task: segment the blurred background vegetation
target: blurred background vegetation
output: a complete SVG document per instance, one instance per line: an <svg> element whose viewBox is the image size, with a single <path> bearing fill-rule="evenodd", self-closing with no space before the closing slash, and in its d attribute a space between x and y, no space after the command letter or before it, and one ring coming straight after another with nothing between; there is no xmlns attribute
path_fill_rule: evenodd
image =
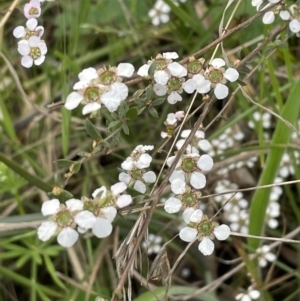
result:
<svg viewBox="0 0 300 301"><path fill-rule="evenodd" d="M42 3L42 14L38 22L45 27L44 39L48 48L45 62L41 66L28 69L22 68L17 50L17 41L12 34L15 27L26 23L22 12L24 0L13 11L0 33L0 162L0 210L0 300L94 300L109 299L118 281L113 257L119 245L130 231L138 215L121 216L114 224L114 234L103 240L88 236L81 239L73 248L66 250L59 246L54 239L43 244L37 237L36 229L43 218L40 212L42 202L49 199L48 193L55 185L63 183L67 169L56 164L58 159L78 160L77 153L81 151L91 152L92 140L85 131L85 120L79 108L69 113L61 105L48 110L47 105L64 101L71 91L80 71L88 67L114 66L121 62L130 62L137 68L159 53L176 50L181 60L219 38L218 27L228 0L189 0L176 6L172 0L164 0L171 7L170 21L159 26L152 25L148 13L156 1L144 0L112 0L60 1ZM204 257L197 249L197 245L192 246L174 273L169 293L176 295L190 295L207 284L215 283L208 291L195 294L190 300L233 300L241 288L247 288L252 281L246 276L257 263L248 264L249 259L246 252L254 252L244 238L233 238L217 245L216 256ZM260 121L253 129L248 126L248 121L254 121L253 111L262 111L239 92L223 114L205 133L210 142L218 137L228 128L243 132L245 139L213 158L220 168L241 160L241 154L258 158L253 168L244 167L242 172L232 171L225 177L243 188L255 186L266 163L266 156L274 147L292 153L299 150L298 138L288 145L271 145L271 140L279 120L272 115L267 139ZM155 118L146 110L133 122L128 123L130 135L121 133L118 144L85 161L78 173L71 178L65 189L77 197L90 195L97 188L103 185L110 186L116 182L120 165L137 144L161 146L160 132L165 129L163 123L168 113L186 109L192 97L185 94L183 101L172 106L166 102L157 108L159 117ZM273 44L257 54L246 70L241 70L241 81L250 69L259 65L253 77L245 83L244 90L257 102L278 114L296 85L299 72L299 39L292 35L283 47ZM259 289L268 292L261 297L267 300L300 300L299 248L294 243L276 249L277 258L275 263L259 272ZM224 41L224 47L231 62L246 56L269 34L270 26L265 26L259 19L247 28L237 32ZM280 198L281 214L278 229L267 229L264 235L280 237L298 227L300 222L299 195L300 185L286 185ZM140 274L146 279L148 267L156 256L143 250L141 260L143 268L136 271L132 281L132 296L135 301L156 300L164 296L165 288L160 281L150 281L155 294L149 292L148 283L140 280ZM148 231L162 237L164 242L176 235L181 222L177 216L168 214L160 207L156 210ZM230 29L257 13L249 1L242 0L230 24ZM168 246L168 259L172 265L187 245L176 238ZM111 117L105 110L92 120L104 137L108 135L106 126ZM210 175L203 195L213 194L216 182L223 177L215 172ZM216 103L205 122L206 126L226 104L226 99ZM295 172L287 176L285 180L298 179L300 174L297 157L291 163ZM154 158L153 169L157 173L166 155L164 151ZM223 280L219 279L243 260L247 265ZM12 1L0 0L1 18L5 15ZM147 83L130 86L131 95L139 88L145 88ZM184 128L192 127L199 113L198 111ZM192 109L197 109L202 102L199 96ZM225 14L226 21L234 9L232 5ZM210 206L208 211L212 217L217 206ZM252 214L250 223L262 223ZM249 202L253 195L252 191L244 194ZM209 62L213 49L204 55ZM211 204L213 199L209 198L202 201ZM232 84L231 91L238 86ZM216 56L221 57L220 49ZM168 152L168 143L164 150Z"/></svg>

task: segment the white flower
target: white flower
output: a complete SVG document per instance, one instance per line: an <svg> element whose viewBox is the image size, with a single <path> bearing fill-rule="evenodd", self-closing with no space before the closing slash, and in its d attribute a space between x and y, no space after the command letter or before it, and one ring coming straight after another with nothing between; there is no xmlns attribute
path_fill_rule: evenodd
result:
<svg viewBox="0 0 300 301"><path fill-rule="evenodd" d="M40 16L41 12L40 2L37 0L31 0L30 2L25 4L24 9L24 15L27 19L34 18L38 18Z"/></svg>
<svg viewBox="0 0 300 301"><path fill-rule="evenodd" d="M266 216L265 220L267 224L271 229L275 229L277 228L279 224L277 220L275 219L278 218L280 215L280 204L276 202L269 202L266 212Z"/></svg>
<svg viewBox="0 0 300 301"><path fill-rule="evenodd" d="M38 26L38 21L34 18L30 18L32 19L27 20L26 24L26 28L23 26L19 26L14 29L13 34L16 38L20 38L28 40L31 36L36 36L40 38L43 35L44 31L44 27L42 26Z"/></svg>
<svg viewBox="0 0 300 301"><path fill-rule="evenodd" d="M142 247L146 250L148 255L155 254L156 254L160 251L161 247L162 240L164 240L160 236L152 234L149 234L148 236L148 240L143 242L142 245Z"/></svg>
<svg viewBox="0 0 300 301"><path fill-rule="evenodd" d="M188 209L186 208L194 208L198 209L199 208L199 204L198 199L200 198L201 194L200 192L197 192L189 187L191 186L186 185L186 182L181 179L174 179L171 183L171 188L172 192L177 196L173 197L170 197L165 203L164 208L166 212L171 213L175 213L180 211L182 207L186 210Z"/></svg>
<svg viewBox="0 0 300 301"><path fill-rule="evenodd" d="M214 93L217 99L223 99L228 96L228 91L229 91L227 86L225 86L226 80L230 80L228 81L232 82L236 81L239 77L239 74L237 70L233 68L229 68L225 71L226 70L222 67L225 66L225 62L223 59L219 58L214 58L210 64L210 67L206 70L204 74L206 79L208 79L211 83L212 88L214 88Z"/></svg>
<svg viewBox="0 0 300 301"><path fill-rule="evenodd" d="M182 156L178 162L174 171L171 176L169 180L171 182L178 178L184 181L189 182L194 188L199 189L205 187L206 183L206 178L202 171L209 171L213 166L213 161L211 157L207 155L200 156L197 154L188 154ZM170 168L176 156L168 157L167 164Z"/></svg>
<svg viewBox="0 0 300 301"><path fill-rule="evenodd" d="M179 236L182 240L187 242L191 242L197 238L201 241L198 247L199 251L206 255L211 255L214 250L214 244L212 240L216 237L219 240L225 240L229 237L230 233L230 228L226 225L220 225L220 226L216 223L211 221L204 215L200 209L195 210L191 208L189 214L183 216L185 220L189 226L184 228L180 230Z"/></svg>
<svg viewBox="0 0 300 301"><path fill-rule="evenodd" d="M168 5L162 0L157 0L153 8L148 12L148 16L152 19L152 24L156 26L157 26L163 23L167 23L170 19L169 14L171 9L169 5Z"/></svg>
<svg viewBox="0 0 300 301"><path fill-rule="evenodd" d="M151 156L145 152L153 149L154 147L149 145L149 146L138 145L133 151L129 157L121 164L122 169L126 171L119 174L119 181L123 182L128 185L133 187L136 190L142 193L146 193L146 187L145 183L154 183L156 180L156 176L154 172L150 171L146 172L145 168L149 167L152 160Z"/></svg>
<svg viewBox="0 0 300 301"><path fill-rule="evenodd" d="M42 223L38 229L38 236L42 241L46 241L50 239L53 235L58 234L57 239L58 243L64 247L70 247L74 245L77 240L79 236L78 232L74 230L75 224L75 220L77 216L83 209L83 202L79 200L75 199L71 199L65 202L66 205L61 205L58 199L53 199L43 203L41 210L44 216L52 215L49 220Z"/></svg>
<svg viewBox="0 0 300 301"><path fill-rule="evenodd" d="M235 298L236 300L245 301L257 300L260 296L260 292L257 290L255 290L251 287L249 287L247 293L242 293L238 294Z"/></svg>
<svg viewBox="0 0 300 301"><path fill-rule="evenodd" d="M36 65L40 65L44 62L45 58L45 54L47 53L47 48L45 42L41 41L39 37L35 36L31 36L28 40L22 40L18 42L18 52L23 56L21 60L22 67L23 66L27 68L28 68L32 67L33 63Z"/></svg>
<svg viewBox="0 0 300 301"><path fill-rule="evenodd" d="M82 111L83 115L85 115L100 109L102 103L107 107L108 111L113 112L117 110L121 102L127 98L128 94L128 86L121 82L123 77L128 77L132 76L134 69L133 65L129 63L120 63L117 67L101 68L97 70L94 68L87 68L78 74L79 80L72 88L77 91L69 94L66 100L65 105L66 109L71 110L75 109L81 103L85 104Z"/></svg>
<svg viewBox="0 0 300 301"><path fill-rule="evenodd" d="M116 203L123 205L131 202L131 200L121 198L120 194L124 191L124 186L116 185L118 186L113 185L111 188L114 192L107 190L105 186L103 186L95 190L92 195L94 199L84 199L84 209L86 209L75 216L75 221L79 227L78 230L79 232L83 233L89 229L91 229L94 235L99 238L103 238L109 236L113 229L111 224L115 217L117 213L117 211L115 207Z"/></svg>
<svg viewBox="0 0 300 301"><path fill-rule="evenodd" d="M258 258L259 266L262 267L266 267L268 263L268 262L272 262L275 261L276 257L276 255L271 252L270 251L270 246L266 245L263 245L263 246L257 249L256 252L258 254Z"/></svg>
<svg viewBox="0 0 300 301"><path fill-rule="evenodd" d="M211 82L205 78L202 74L195 74L192 79L186 80L188 81L184 82L182 86L185 92L190 94L194 92L195 90L199 93L204 94L209 92L211 88Z"/></svg>
<svg viewBox="0 0 300 301"><path fill-rule="evenodd" d="M209 141L205 139L205 133L202 131L198 130L195 134L192 141L192 145L189 144L186 149L187 154L188 153L192 153L199 154L199 152L198 148L205 152L209 151L211 149L211 145ZM177 141L176 146L178 150L182 148L182 147L185 142L186 138L190 135L191 131L192 130L183 130L181 133L181 137L184 138Z"/></svg>

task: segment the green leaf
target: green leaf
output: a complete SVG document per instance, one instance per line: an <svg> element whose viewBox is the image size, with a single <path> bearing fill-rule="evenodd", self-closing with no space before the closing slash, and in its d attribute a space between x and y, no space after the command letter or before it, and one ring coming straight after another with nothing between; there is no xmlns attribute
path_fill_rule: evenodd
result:
<svg viewBox="0 0 300 301"><path fill-rule="evenodd" d="M150 66L148 70L148 74L149 76L153 76L154 74L154 72L157 66L157 63L155 59L152 64Z"/></svg>
<svg viewBox="0 0 300 301"><path fill-rule="evenodd" d="M146 108L147 107L143 107L138 110L138 115L140 115Z"/></svg>
<svg viewBox="0 0 300 301"><path fill-rule="evenodd" d="M146 90L142 89L138 89L135 93L134 91L133 97L139 98L144 92Z"/></svg>
<svg viewBox="0 0 300 301"><path fill-rule="evenodd" d="M136 107L132 107L127 111L126 115L126 119L127 118L131 121L135 120L137 118L138 114L138 108Z"/></svg>
<svg viewBox="0 0 300 301"><path fill-rule="evenodd" d="M72 171L75 173L79 172L79 171L81 167L81 163L80 162L76 162L73 166Z"/></svg>
<svg viewBox="0 0 300 301"><path fill-rule="evenodd" d="M281 159L285 151L285 147L289 141L291 133L291 128L286 125L285 123L278 119L278 122L273 137L271 145L278 145L283 147L272 147L269 151L267 159L260 178L258 186L270 184L274 183L275 178L277 174L280 165ZM249 234L254 235L262 235L264 224L266 211L271 190L271 188L267 188L263 189L257 189L252 199L250 210L249 223ZM289 96L280 113L280 116L292 124L295 124L297 120L300 107L300 79L295 84ZM249 237L248 242L249 246L254 250L259 246L260 240Z"/></svg>
<svg viewBox="0 0 300 301"><path fill-rule="evenodd" d="M135 103L139 105L144 106L145 104L145 100L138 98L137 98L133 100L134 102Z"/></svg>
<svg viewBox="0 0 300 301"><path fill-rule="evenodd" d="M124 122L122 126L122 128L125 134L128 135L129 135L129 129L126 123Z"/></svg>
<svg viewBox="0 0 300 301"><path fill-rule="evenodd" d="M156 110L157 109L155 109L152 107L148 107L148 110L150 114L151 115L156 118L160 117L159 116Z"/></svg>
<svg viewBox="0 0 300 301"><path fill-rule="evenodd" d="M162 104L165 100L165 98L158 98L154 100L151 104L151 106L157 106Z"/></svg>
<svg viewBox="0 0 300 301"><path fill-rule="evenodd" d="M146 88L146 101L152 100L153 98L153 87L154 86L150 85Z"/></svg>
<svg viewBox="0 0 300 301"><path fill-rule="evenodd" d="M120 124L122 122L119 120L115 120L117 121L113 121L109 123L108 128L109 129Z"/></svg>
<svg viewBox="0 0 300 301"><path fill-rule="evenodd" d="M86 131L91 138L96 140L98 139L102 139L102 138L97 129L92 122L88 119L86 119L85 122L85 127Z"/></svg>
<svg viewBox="0 0 300 301"><path fill-rule="evenodd" d="M49 256L48 256L44 254L43 256L44 258L47 270L55 283L60 287L65 290L66 290L66 288L62 281L57 276L55 268Z"/></svg>
<svg viewBox="0 0 300 301"><path fill-rule="evenodd" d="M57 162L59 167L69 168L72 164L76 163L76 162L71 160L65 159L59 159L55 161Z"/></svg>

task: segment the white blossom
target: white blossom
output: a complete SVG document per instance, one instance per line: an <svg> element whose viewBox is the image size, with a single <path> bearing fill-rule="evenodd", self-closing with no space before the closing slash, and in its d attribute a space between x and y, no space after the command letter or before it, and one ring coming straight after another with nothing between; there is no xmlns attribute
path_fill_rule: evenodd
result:
<svg viewBox="0 0 300 301"><path fill-rule="evenodd" d="M46 45L44 41L40 40L40 38L36 36L32 36L27 40L20 40L18 43L18 52L23 56L21 60L22 67L23 66L27 68L31 68L33 64L37 65L41 65L44 62L45 58L45 54L47 53L47 49Z"/></svg>
<svg viewBox="0 0 300 301"><path fill-rule="evenodd" d="M217 223L208 220L207 216L203 215L203 212L199 209L195 210L190 207L190 213L184 216L186 222L188 220L188 226L180 230L179 236L183 241L190 242L194 241L197 237L200 242L198 247L199 251L205 255L211 255L214 250L214 244L212 240L216 237L219 240L225 240L229 237L230 233L230 228L226 225L220 225Z"/></svg>
<svg viewBox="0 0 300 301"><path fill-rule="evenodd" d="M31 0L30 2L25 4L24 9L24 15L27 19L34 18L38 18L40 16L41 12L40 2L37 0Z"/></svg>
<svg viewBox="0 0 300 301"><path fill-rule="evenodd" d="M170 6L166 4L163 0L157 0L153 8L148 12L148 16L151 18L152 22L153 25L157 26L161 24L166 23L170 20L169 14L171 10Z"/></svg>
<svg viewBox="0 0 300 301"><path fill-rule="evenodd" d="M262 267L266 267L269 261L270 262L274 262L276 258L276 255L271 252L270 251L270 246L266 245L263 245L263 246L257 249L256 252L258 254L258 258L259 266Z"/></svg>
<svg viewBox="0 0 300 301"><path fill-rule="evenodd" d="M247 293L241 293L236 296L235 299L241 301L246 301L257 300L260 296L260 292L257 290L255 290L251 287L249 287L247 291Z"/></svg>
<svg viewBox="0 0 300 301"><path fill-rule="evenodd" d="M18 26L14 29L13 34L16 38L26 39L27 40L32 36L36 36L40 38L43 35L44 31L44 27L42 26L38 26L38 21L34 18L30 18L32 19L28 19L26 23L26 28L23 26Z"/></svg>
<svg viewBox="0 0 300 301"><path fill-rule="evenodd" d="M156 254L160 251L161 247L161 244L163 240L161 236L156 235L152 234L149 234L147 238L149 238L142 243L142 247L146 250L148 255L155 254Z"/></svg>

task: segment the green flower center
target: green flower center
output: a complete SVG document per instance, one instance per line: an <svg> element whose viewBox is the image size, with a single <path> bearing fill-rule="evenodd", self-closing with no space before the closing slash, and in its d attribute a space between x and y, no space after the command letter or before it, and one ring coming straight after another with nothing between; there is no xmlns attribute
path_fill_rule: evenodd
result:
<svg viewBox="0 0 300 301"><path fill-rule="evenodd" d="M30 31L27 27L25 37L25 39L29 40L28 39L33 36L39 36L37 35L39 34L34 31Z"/></svg>
<svg viewBox="0 0 300 301"><path fill-rule="evenodd" d="M194 207L192 206L196 205L197 201L197 197L195 193L192 192L188 192L184 194L182 198L182 202L184 203L185 207Z"/></svg>
<svg viewBox="0 0 300 301"><path fill-rule="evenodd" d="M85 95L85 100L89 102L97 102L100 98L101 94L99 88L95 87L90 87L86 89L85 93L84 97Z"/></svg>
<svg viewBox="0 0 300 301"><path fill-rule="evenodd" d="M116 76L117 77L115 73L109 70L106 71L99 76L99 80L101 84L105 85L109 85L113 84L116 80Z"/></svg>
<svg viewBox="0 0 300 301"><path fill-rule="evenodd" d="M167 66L167 61L164 59L156 59L156 70L162 70L166 68Z"/></svg>
<svg viewBox="0 0 300 301"><path fill-rule="evenodd" d="M198 74L201 70L203 66L199 61L194 61L189 63L188 62L187 68L188 72L194 74Z"/></svg>
<svg viewBox="0 0 300 301"><path fill-rule="evenodd" d="M131 177L135 180L141 180L144 173L143 170L139 169L133 169L131 172Z"/></svg>
<svg viewBox="0 0 300 301"><path fill-rule="evenodd" d="M178 78L174 77L172 77L168 82L168 87L170 91L178 91L181 87L181 82Z"/></svg>
<svg viewBox="0 0 300 301"><path fill-rule="evenodd" d="M223 77L223 73L218 70L214 69L216 70L211 71L208 76L208 79L213 83L220 83L222 81Z"/></svg>
<svg viewBox="0 0 300 301"><path fill-rule="evenodd" d="M203 220L198 224L197 228L199 235L204 236L209 236L213 233L214 227L212 222L208 220Z"/></svg>
<svg viewBox="0 0 300 301"><path fill-rule="evenodd" d="M29 11L29 15L33 16L34 15L38 15L39 12L37 8L33 7L31 7Z"/></svg>
<svg viewBox="0 0 300 301"><path fill-rule="evenodd" d="M69 210L65 210L60 212L59 212L57 216L57 222L59 226L63 228L66 227L70 226L73 222L73 217Z"/></svg>
<svg viewBox="0 0 300 301"><path fill-rule="evenodd" d="M191 173L197 169L197 165L194 159L192 158L187 158L183 159L181 166L182 170L187 173Z"/></svg>
<svg viewBox="0 0 300 301"><path fill-rule="evenodd" d="M31 58L35 60L37 59L41 56L41 52L39 47L32 47L30 51L30 56L33 57Z"/></svg>

